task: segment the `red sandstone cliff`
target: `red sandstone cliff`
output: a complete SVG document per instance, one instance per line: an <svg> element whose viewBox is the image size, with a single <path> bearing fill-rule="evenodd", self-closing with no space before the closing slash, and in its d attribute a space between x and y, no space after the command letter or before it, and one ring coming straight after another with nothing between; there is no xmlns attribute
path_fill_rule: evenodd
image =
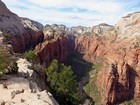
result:
<svg viewBox="0 0 140 105"><path fill-rule="evenodd" d="M98 74L97 81L96 85L97 85L99 91L102 98L102 103L104 104L113 105L117 103L123 102L127 100L134 99L139 100L140 98L140 48L140 41L139 39L140 33L139 29L140 25L139 19L140 21L140 13L134 13L122 18L121 19L117 24L114 30L107 32L102 35L98 35L80 36L77 37L75 43L75 48L76 50L85 54L84 57L85 59L94 63L95 62L102 62L103 66L101 70Z"/></svg>
<svg viewBox="0 0 140 105"><path fill-rule="evenodd" d="M63 36L59 36L60 35L56 36L56 37L52 39L46 40L42 43L41 43L36 47L36 51L40 61L40 63L45 64L47 66L50 64L53 59L56 59L60 62L65 62L67 58L68 53L67 38Z"/></svg>
<svg viewBox="0 0 140 105"><path fill-rule="evenodd" d="M68 52L68 38L63 35L64 29L65 28L61 28L57 25L46 25L43 30L44 35L44 39L43 42L38 45L37 45L35 50L39 58L41 64L45 64L47 66L50 64L53 59L57 59L60 62L65 62L67 58Z"/></svg>

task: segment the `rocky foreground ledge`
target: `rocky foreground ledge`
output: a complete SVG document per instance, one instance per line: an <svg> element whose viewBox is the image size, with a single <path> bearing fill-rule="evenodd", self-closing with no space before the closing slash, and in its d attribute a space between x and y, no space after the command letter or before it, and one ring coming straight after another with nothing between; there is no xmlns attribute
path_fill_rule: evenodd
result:
<svg viewBox="0 0 140 105"><path fill-rule="evenodd" d="M53 97L51 93L50 93L46 90L42 90L41 87L39 87L36 81L39 81L45 88L45 84L41 83L44 81L40 81L38 78L34 78L38 76L37 75L34 71L27 67L31 65L27 60L23 59L20 59L16 62L18 63L19 71L18 76L14 75L5 75L0 77L0 105L59 105Z"/></svg>

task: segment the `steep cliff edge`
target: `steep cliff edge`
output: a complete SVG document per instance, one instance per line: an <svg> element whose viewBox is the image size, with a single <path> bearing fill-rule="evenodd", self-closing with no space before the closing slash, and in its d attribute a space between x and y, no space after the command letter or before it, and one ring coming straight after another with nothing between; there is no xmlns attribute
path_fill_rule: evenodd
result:
<svg viewBox="0 0 140 105"><path fill-rule="evenodd" d="M67 58L68 52L68 41L67 37L63 35L64 30L60 29L59 26L55 25L49 26L48 25L43 29L44 35L44 39L43 43L41 43L38 45L37 45L35 50L39 58L41 64L45 64L47 66L50 64L53 59L57 59L60 62L65 62Z"/></svg>
<svg viewBox="0 0 140 105"><path fill-rule="evenodd" d="M0 31L2 31L5 35L5 32L7 37L11 36L11 42L10 42L13 46L15 52L22 53L29 49L31 49L35 47L40 41L41 37L43 40L43 36L42 32L35 33L41 29L41 24L40 26L39 24L40 27L38 27L37 22L34 22L28 19L28 22L27 19L18 17L17 15L11 12L1 0L0 1Z"/></svg>
<svg viewBox="0 0 140 105"><path fill-rule="evenodd" d="M140 98L140 94L139 96L140 91L140 87L139 83L140 79L139 60L140 60L139 53L140 42L139 37L140 33L139 31L140 23L139 25L140 17L140 13L138 12L136 13L130 14L127 16L120 19L120 20L115 27L115 29L104 33L100 36L95 34L87 36L79 36L77 37L75 42L76 46L75 49L80 52L84 53L84 58L89 61L94 63L98 62L103 64L102 68L98 74L97 81L96 85L97 85L99 91L102 98L102 103L105 104L113 105L117 103L123 102L127 100L134 99L139 100Z"/></svg>
<svg viewBox="0 0 140 105"><path fill-rule="evenodd" d="M140 21L140 14L139 12L128 15L120 19L120 21L116 24L115 28L109 25L105 24L101 24L97 26L92 27L83 27L81 26L69 28L63 25L57 25L55 24L51 26L46 24L42 32L42 25L26 18L21 18L16 15L9 10L1 0L0 1L0 31L10 34L12 37L8 44L13 44L13 51L22 53L29 49L35 49L38 56L41 64L48 66L53 59L57 59L60 62L65 62L67 59L68 53L72 50L79 52L84 54L84 59L93 63L97 62L103 65L97 76L97 80L96 84L102 98L102 103L112 105L123 102L127 100L133 99L140 100L140 55L139 57L140 51ZM0 45L2 40L1 34L0 39Z"/></svg>

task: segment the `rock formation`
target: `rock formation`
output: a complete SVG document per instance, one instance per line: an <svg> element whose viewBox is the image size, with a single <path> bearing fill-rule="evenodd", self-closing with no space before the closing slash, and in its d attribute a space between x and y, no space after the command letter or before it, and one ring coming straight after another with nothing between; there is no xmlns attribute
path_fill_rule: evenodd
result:
<svg viewBox="0 0 140 105"><path fill-rule="evenodd" d="M140 12L133 13L121 18L115 27L105 24L100 24L96 26L92 27L82 27L84 26L72 27L70 28L63 25L59 25L55 24L51 25L46 25L43 29L42 25L26 18L21 18L16 15L9 10L1 0L0 1L0 32L11 34L12 38L9 43L13 45L13 51L22 53L29 49L35 49L38 56L41 64L48 66L53 59L57 59L60 62L65 62L67 58L68 53L72 50L79 52L84 54L84 59L93 63L97 62L103 64L101 71L99 71L96 84L101 95L103 104L114 105L114 104L123 102L127 100L133 99L140 100L140 37ZM0 44L2 43L3 37L0 33ZM13 93L21 93L22 95L22 90L20 90ZM22 81L27 81L27 85L28 83L27 79ZM24 101L22 98L22 102ZM15 78L18 79L18 77Z"/></svg>
<svg viewBox="0 0 140 105"><path fill-rule="evenodd" d="M0 77L0 105L36 105L34 104L43 105L58 105L57 101L55 100L51 94L47 90L43 90L39 87L40 83L44 83L43 88L45 85L45 83L37 77L38 74L34 72L35 71L30 69L27 67L32 65L26 60L24 59L20 59L16 62L18 63L19 71L19 76L5 75ZM38 85L36 81L38 81L39 84ZM26 75L26 79L25 77ZM37 78L34 78L35 77Z"/></svg>
<svg viewBox="0 0 140 105"><path fill-rule="evenodd" d="M43 29L43 25L41 23L28 19L29 18L20 17L21 20L23 25L24 25L25 28L28 28L35 31L39 31Z"/></svg>
<svg viewBox="0 0 140 105"><path fill-rule="evenodd" d="M29 49L34 48L38 43L39 41L40 43L40 39L43 39L43 35L42 32L35 33L37 32L35 31L40 31L38 30L42 29L42 25L36 22L32 21L28 19L18 17L17 15L11 12L1 0L0 1L0 31L1 31L5 34L9 36L13 36L11 38L12 41L10 42L13 46L15 52L19 52L22 53Z"/></svg>
<svg viewBox="0 0 140 105"><path fill-rule="evenodd" d="M98 89L102 98L102 102L107 104L110 105L114 105L114 104L126 101L126 100L135 99L139 100L140 98L140 94L139 96L140 90L140 80L139 75L140 77L139 63L139 59L140 59L139 55L140 51L139 46L140 48L139 41L140 43L139 38L140 34L139 29L140 25L139 22L140 18L140 14L138 11L137 13L129 14L128 16L121 18L119 22L116 25L114 30L111 30L100 35L92 34L88 36L79 36L76 38L75 45L76 52L77 51L84 53L84 58L89 61L94 62L92 63L98 62L103 64L103 66L101 70L98 75L97 82Z"/></svg>
<svg viewBox="0 0 140 105"><path fill-rule="evenodd" d="M67 32L68 32L76 36L81 35L86 35L94 33L100 35L110 30L113 30L115 28L113 26L103 23L92 27L88 27L82 26L73 27L69 28L71 29L67 28Z"/></svg>
<svg viewBox="0 0 140 105"><path fill-rule="evenodd" d="M115 29L114 28L113 26L103 23L96 26L93 26L92 29L92 33L95 33L99 35L111 30Z"/></svg>
<svg viewBox="0 0 140 105"><path fill-rule="evenodd" d="M33 31L29 32L29 33L18 36L13 36L11 40L12 40L12 44L14 52L18 53L22 53L28 50L32 49L33 50L37 44L41 43L43 41L44 37L44 36L43 32L39 31L41 32L34 32Z"/></svg>
<svg viewBox="0 0 140 105"><path fill-rule="evenodd" d="M45 63L45 65L49 65L53 59L57 59L60 62L65 62L67 58L68 52L68 41L67 39L63 34L64 31L57 26L58 25L54 25L52 26L49 25L45 26L45 27L43 31L44 33L44 39L43 43L41 43L36 47L36 51L41 63L41 64Z"/></svg>

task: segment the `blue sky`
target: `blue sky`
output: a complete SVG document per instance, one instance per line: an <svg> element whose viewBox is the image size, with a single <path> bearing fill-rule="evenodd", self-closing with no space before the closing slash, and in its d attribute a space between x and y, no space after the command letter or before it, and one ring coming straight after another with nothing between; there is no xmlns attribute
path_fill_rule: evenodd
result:
<svg viewBox="0 0 140 105"><path fill-rule="evenodd" d="M115 25L119 19L123 16L127 15L127 14L135 12L140 11L140 0L2 0L7 6L11 11L17 14L22 17L27 17L34 20L38 21L45 25L46 24L64 24L68 26L76 26L80 25L87 26L93 26L102 23L106 23L111 25Z"/></svg>

